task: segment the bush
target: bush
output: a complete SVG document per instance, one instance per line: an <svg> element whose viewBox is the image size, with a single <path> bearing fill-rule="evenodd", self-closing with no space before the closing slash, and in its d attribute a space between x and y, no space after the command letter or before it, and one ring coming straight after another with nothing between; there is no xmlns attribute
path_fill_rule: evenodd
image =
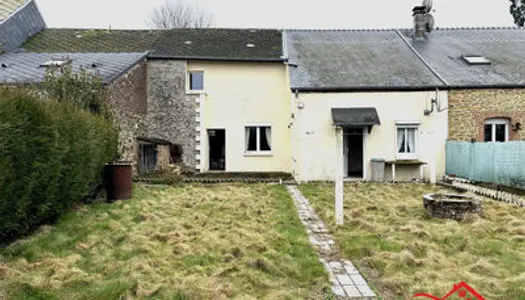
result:
<svg viewBox="0 0 525 300"><path fill-rule="evenodd" d="M2 89L0 95L0 245L29 232L33 228L43 223L52 221L59 215L84 199L101 180L104 165L115 158L117 149L117 133L110 122L100 116L96 116L74 107L71 103L65 102L45 101L27 92Z"/></svg>

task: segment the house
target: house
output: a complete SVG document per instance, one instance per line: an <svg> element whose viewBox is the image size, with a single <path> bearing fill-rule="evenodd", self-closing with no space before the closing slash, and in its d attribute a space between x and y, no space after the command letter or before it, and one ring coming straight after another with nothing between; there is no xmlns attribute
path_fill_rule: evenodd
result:
<svg viewBox="0 0 525 300"><path fill-rule="evenodd" d="M524 140L525 136L521 129L525 121L525 70L524 66L525 56L525 30L518 28L471 28L467 29L440 29L432 32L427 39L411 39L411 44L422 57L445 81L449 89L449 140L460 141L475 141L479 142Z"/></svg>
<svg viewBox="0 0 525 300"><path fill-rule="evenodd" d="M432 181L445 173L445 146L447 138L447 112L443 110L448 104L446 86L426 65L408 45L408 41L397 30L290 30L285 32L285 47L288 58L291 94L292 160L294 177L301 181L320 180L332 180L337 168L343 168L345 177L372 180L371 159L381 159L387 162L385 180L407 180L423 177ZM439 104L437 109L431 109L433 101Z"/></svg>
<svg viewBox="0 0 525 300"><path fill-rule="evenodd" d="M2 0L0 3L0 53L18 48L21 45L30 37L45 28L45 23L41 15L34 0Z"/></svg>
<svg viewBox="0 0 525 300"><path fill-rule="evenodd" d="M93 30L71 29L45 29L26 42L21 48L29 52L83 52L87 53L148 51L147 60L147 79L143 82L147 87L147 116L141 120L146 140L162 140L177 146L183 164L201 172L214 170L232 172L290 172L291 164L288 122L290 107L288 100L287 78L282 49L282 33L278 30L242 29L179 29L158 31L146 30ZM249 135L250 143L244 140Z"/></svg>

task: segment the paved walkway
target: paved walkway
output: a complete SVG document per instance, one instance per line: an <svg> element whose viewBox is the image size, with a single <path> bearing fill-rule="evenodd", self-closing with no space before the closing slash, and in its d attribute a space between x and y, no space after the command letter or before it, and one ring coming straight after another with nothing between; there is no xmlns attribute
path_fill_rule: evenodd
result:
<svg viewBox="0 0 525 300"><path fill-rule="evenodd" d="M314 246L322 262L330 276L330 279L333 285L332 290L339 299L375 299L376 296L355 267L350 261L344 260L336 260L332 259L335 248L335 244L330 234L322 221L317 215L307 200L295 186L286 186L293 198L301 220L307 229L310 241Z"/></svg>

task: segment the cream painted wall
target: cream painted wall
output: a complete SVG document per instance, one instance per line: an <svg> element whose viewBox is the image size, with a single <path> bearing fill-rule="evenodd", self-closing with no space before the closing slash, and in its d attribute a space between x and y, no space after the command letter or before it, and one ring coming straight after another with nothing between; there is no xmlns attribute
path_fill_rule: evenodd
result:
<svg viewBox="0 0 525 300"><path fill-rule="evenodd" d="M291 172L291 152L290 147L291 131L288 127L290 120L290 95L287 81L286 66L282 63L221 62L188 61L188 71L204 71L204 93L201 98L201 120L202 124L201 139L201 171L207 171L209 167L207 129L226 129L226 172ZM245 151L245 126L251 124L267 124L272 126L272 156L246 156Z"/></svg>
<svg viewBox="0 0 525 300"><path fill-rule="evenodd" d="M333 180L336 161L337 134L332 121L331 108L340 108L375 107L381 122L380 126L374 126L365 143L366 179L371 180L371 173L370 158L382 158L386 160L394 160L396 156L396 121L416 121L421 122L418 132L418 154L419 160L431 163L435 162L435 171L438 178L445 174L445 146L447 138L448 115L446 110L439 113L435 111L430 116L424 116L424 110L430 107L430 100L435 97L436 91L428 92L325 93L300 93L297 97L292 94L292 109L294 114L292 139L293 143L292 151L293 171L295 178L300 181L323 180ZM419 170L413 167L398 167L395 179L406 180L419 176ZM447 107L448 99L448 92L439 92L441 108ZM424 175L427 180L430 176L430 168L425 166ZM297 108L299 104L305 105L302 109ZM389 172L386 177L389 178Z"/></svg>

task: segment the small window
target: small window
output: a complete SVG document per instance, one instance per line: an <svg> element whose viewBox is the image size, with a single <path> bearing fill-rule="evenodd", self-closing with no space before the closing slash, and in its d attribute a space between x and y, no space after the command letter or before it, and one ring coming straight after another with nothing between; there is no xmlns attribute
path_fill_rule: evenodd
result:
<svg viewBox="0 0 525 300"><path fill-rule="evenodd" d="M200 91L204 90L204 72L200 71L191 71L193 72L189 72L189 90L192 91Z"/></svg>
<svg viewBox="0 0 525 300"><path fill-rule="evenodd" d="M473 65L487 65L491 64L491 61L486 58L482 56L476 55L465 55L467 56L463 56L463 58L468 64Z"/></svg>
<svg viewBox="0 0 525 300"><path fill-rule="evenodd" d="M417 138L418 128L416 124L411 126L398 126L397 129L396 153L397 158L402 159L417 159Z"/></svg>
<svg viewBox="0 0 525 300"><path fill-rule="evenodd" d="M272 148L271 147L271 126L246 126L245 129L245 150L247 153L252 152L258 153L259 152L271 152Z"/></svg>
<svg viewBox="0 0 525 300"><path fill-rule="evenodd" d="M509 121L506 119L491 119L484 122L484 142L504 142L508 141L509 135Z"/></svg>

